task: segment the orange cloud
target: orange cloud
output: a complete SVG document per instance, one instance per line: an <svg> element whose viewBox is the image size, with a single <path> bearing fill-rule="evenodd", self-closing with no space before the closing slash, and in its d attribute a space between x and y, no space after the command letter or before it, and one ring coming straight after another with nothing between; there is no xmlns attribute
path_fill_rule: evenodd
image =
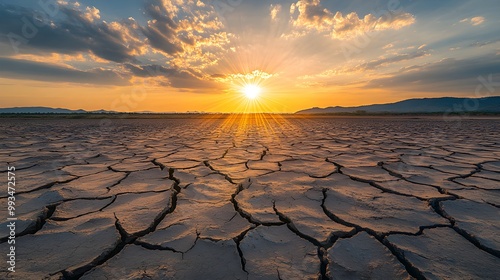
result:
<svg viewBox="0 0 500 280"><path fill-rule="evenodd" d="M278 15L281 11L282 7L280 4L272 4L270 7L270 14L271 18L273 21L277 20L278 16Z"/></svg>
<svg viewBox="0 0 500 280"><path fill-rule="evenodd" d="M301 0L296 3L292 4L290 11L292 16L292 22L293 26L299 29L306 29L329 33L332 38L342 40L350 39L367 32L389 30L397 30L403 27L413 24L416 18L410 13L398 12L392 12L388 11L384 15L377 17L372 14L367 14L361 19L356 12L352 12L344 16L341 12L334 13L321 6L320 0Z"/></svg>
<svg viewBox="0 0 500 280"><path fill-rule="evenodd" d="M224 26L215 9L212 5L206 5L202 2L198 1L181 1L183 0L169 1L164 0L159 4L151 1L146 7L146 14L151 17L146 26L141 29L153 51L164 55L170 60L169 64L181 68L194 70L200 72L209 66L216 64L223 55L228 49L233 34L223 31Z"/></svg>
<svg viewBox="0 0 500 280"><path fill-rule="evenodd" d="M477 26L483 24L486 20L485 18L481 16L476 16L478 17L468 18L463 19L459 22L464 23L469 23L474 26Z"/></svg>
<svg viewBox="0 0 500 280"><path fill-rule="evenodd" d="M86 7L86 9L83 15L89 22L93 22L95 20L99 20L100 18L100 10L94 7Z"/></svg>
<svg viewBox="0 0 500 280"><path fill-rule="evenodd" d="M481 16L477 16L479 17L474 17L470 19L471 24L475 26L480 25L485 22L485 18Z"/></svg>

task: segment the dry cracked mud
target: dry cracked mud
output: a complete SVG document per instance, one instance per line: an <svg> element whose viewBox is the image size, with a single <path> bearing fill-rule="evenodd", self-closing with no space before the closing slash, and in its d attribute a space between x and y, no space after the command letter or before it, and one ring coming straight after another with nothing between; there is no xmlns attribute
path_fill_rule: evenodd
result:
<svg viewBox="0 0 500 280"><path fill-rule="evenodd" d="M5 167L0 171L2 185L7 185L7 165L16 167L16 273L9 272L4 265L0 271L0 279L414 279L498 279L500 272L500 127L498 120L464 119L458 126L439 119L425 118L289 118L243 116L239 118L219 118L139 120L0 119L0 156ZM5 218L0 226L0 251L5 258L9 245ZM2 217L7 217L6 194L0 196Z"/></svg>

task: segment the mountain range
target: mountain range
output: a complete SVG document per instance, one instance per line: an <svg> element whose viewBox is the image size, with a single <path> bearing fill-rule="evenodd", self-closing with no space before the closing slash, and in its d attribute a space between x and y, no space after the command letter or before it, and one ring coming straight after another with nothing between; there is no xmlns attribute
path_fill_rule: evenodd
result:
<svg viewBox="0 0 500 280"><path fill-rule="evenodd" d="M500 96L476 98L457 98L453 97L433 98L409 99L393 103L346 107L339 106L322 108L316 107L299 111L295 114L327 114L350 113L387 113L391 114L406 113L464 113L478 112L485 113L500 113ZM0 114L105 114L120 113L120 112L104 110L87 111L82 109L74 110L61 108L41 107L14 107L10 108L0 108ZM136 112L140 114L153 113L149 111Z"/></svg>
<svg viewBox="0 0 500 280"><path fill-rule="evenodd" d="M368 105L351 107L345 107L339 106L323 108L316 107L299 111L295 114L319 114L352 113L443 113L448 112L452 113L477 112L500 113L500 96L493 96L495 97L475 98L456 98L452 97L434 98L409 99L393 103Z"/></svg>
<svg viewBox="0 0 500 280"><path fill-rule="evenodd" d="M13 107L11 108L0 108L0 114L17 114L15 113L22 114L75 114L96 113L100 114L107 113L117 113L113 111L102 110L88 111L82 109L74 110L66 109L62 108L40 107Z"/></svg>

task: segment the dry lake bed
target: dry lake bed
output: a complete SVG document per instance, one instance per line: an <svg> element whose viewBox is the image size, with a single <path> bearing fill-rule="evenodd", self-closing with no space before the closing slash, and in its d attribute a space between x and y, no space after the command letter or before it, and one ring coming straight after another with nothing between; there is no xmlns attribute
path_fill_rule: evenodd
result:
<svg viewBox="0 0 500 280"><path fill-rule="evenodd" d="M414 279L500 279L500 121L493 119L456 119L448 122L440 118L299 118L231 116L226 118L159 119L0 119L0 158L4 164L0 174L2 184L1 209L2 218L0 251L3 257L0 279ZM7 193L9 177L15 177L15 193Z"/></svg>

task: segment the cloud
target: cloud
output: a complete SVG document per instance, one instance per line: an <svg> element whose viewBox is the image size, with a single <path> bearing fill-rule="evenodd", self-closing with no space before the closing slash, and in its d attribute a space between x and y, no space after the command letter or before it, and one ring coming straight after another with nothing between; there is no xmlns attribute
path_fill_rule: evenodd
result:
<svg viewBox="0 0 500 280"><path fill-rule="evenodd" d="M465 22L472 24L470 25L477 26L483 24L486 20L485 18L481 16L476 16L478 17L468 18L463 19L459 22L463 23L467 23Z"/></svg>
<svg viewBox="0 0 500 280"><path fill-rule="evenodd" d="M101 19L100 18L100 10L94 7L87 7L84 14L83 14L86 19L90 22Z"/></svg>
<svg viewBox="0 0 500 280"><path fill-rule="evenodd" d="M215 64L231 49L227 47L232 35L223 30L223 25L212 5L207 5L200 1L185 0L161 1L146 0L143 8L147 22L141 25L133 18L109 22L102 19L100 10L95 7L84 7L76 2L57 1L58 12L44 21L36 21L33 16L36 10L14 5L0 4L0 48L10 49L12 34L16 34L17 46L20 53L2 51L3 55L20 58L35 57L40 63L33 63L34 69L50 69L46 76L55 81L87 82L86 78L95 73L106 73L111 79L110 84L124 84L135 77L144 79L155 78L160 82L175 87L188 88L215 87L215 83L203 70ZM55 53L60 56L86 57L87 62L79 64L88 69L88 63L97 62L115 69L112 73L96 70L90 72L71 68L65 64L55 65L48 59L37 59L53 57ZM42 79L35 77L34 72L27 69L27 61L13 60L9 62L18 65L8 72L11 77L21 78L23 72L26 79ZM162 73L155 73L152 78L148 73L154 65L142 65L144 61L152 61L165 66L154 66ZM28 19L33 36L22 35L27 25L22 19ZM66 70L70 73L57 78L50 74ZM114 73L124 79L110 75ZM99 78L97 83L104 83Z"/></svg>
<svg viewBox="0 0 500 280"><path fill-rule="evenodd" d="M270 14L271 18L273 21L277 20L278 16L278 15L281 11L282 7L280 4L271 4L270 9Z"/></svg>
<svg viewBox="0 0 500 280"><path fill-rule="evenodd" d="M200 92L209 92L213 93L213 90L221 90L220 84L217 83L212 80L201 77L196 76L194 73L182 70L178 75L173 76L168 79L169 85L176 88L187 89L194 89Z"/></svg>
<svg viewBox="0 0 500 280"><path fill-rule="evenodd" d="M342 40L346 40L368 32L388 30L397 30L401 28L415 23L415 18L412 14L408 13L392 11L387 11L384 15L377 17L372 14L367 14L361 19L356 12L352 12L344 16L341 12L334 13L321 6L320 0L301 0L292 4L290 11L292 15L292 23L294 27L301 29L305 29L328 33L333 38Z"/></svg>
<svg viewBox="0 0 500 280"><path fill-rule="evenodd" d="M129 84L127 75L124 75L112 70L102 69L97 68L85 71L53 64L35 62L27 60L15 59L0 57L0 72L2 77L14 79L25 79L49 82L64 82L101 85L125 85Z"/></svg>
<svg viewBox="0 0 500 280"><path fill-rule="evenodd" d="M298 14L297 18L293 22L293 26L312 28L310 29L327 30L331 30L332 20L333 14L328 10L320 5L320 0L301 0L291 5L290 13L293 15Z"/></svg>
<svg viewBox="0 0 500 280"><path fill-rule="evenodd" d="M485 18L480 16L479 17L475 17L471 18L471 20L470 21L473 26L476 26L481 24L485 22Z"/></svg>
<svg viewBox="0 0 500 280"><path fill-rule="evenodd" d="M427 47L427 44L422 44L424 45L420 45L418 48L418 50L419 50L423 49Z"/></svg>
<svg viewBox="0 0 500 280"><path fill-rule="evenodd" d="M175 1L147 1L145 8L146 15L151 18L144 27L140 28L150 46L154 49L166 55L171 61L173 65L184 68L191 68L199 71L207 67L216 63L227 50L227 46L230 42L231 35L223 30L223 23L220 21L217 13L212 5L207 5L199 1L187 1L177 0Z"/></svg>
<svg viewBox="0 0 500 280"><path fill-rule="evenodd" d="M240 73L226 74L228 75L222 74L216 74L212 75L213 78L222 82L229 82L248 83L246 82L253 83L258 83L276 76L278 75L269 73L259 70L254 70L254 71L246 73Z"/></svg>
<svg viewBox="0 0 500 280"><path fill-rule="evenodd" d="M27 40L22 34L24 22L19 19L25 18L31 20L35 11L24 7L0 4L0 39L5 43L10 44L9 34L16 33L22 53L46 54L51 53L76 54L88 52L104 60L120 63L138 63L138 57L150 51L159 52L165 56L165 60L178 67L202 69L217 62L226 49L225 45L229 44L231 35L223 30L223 25L218 18L213 6L191 1L174 0L176 1L147 1L144 7L145 14L149 19L143 27L132 18L117 21L107 22L101 19L100 10L94 7L80 7L80 5L58 1L58 13L56 17L50 18L50 22L31 22L36 34Z"/></svg>
<svg viewBox="0 0 500 280"><path fill-rule="evenodd" d="M420 50L420 47L419 50L415 52L411 53L401 54L395 55L390 57L382 58L365 63L354 68L357 70L372 70L377 68L381 66L387 66L387 65L399 62L410 60L422 57L427 56L430 54L428 52Z"/></svg>
<svg viewBox="0 0 500 280"><path fill-rule="evenodd" d="M167 68L163 66L159 65L140 65L124 64L125 69L126 69L135 76L137 77L141 77L145 78L150 77L167 77L175 75L177 72L177 70L173 68Z"/></svg>
<svg viewBox="0 0 500 280"><path fill-rule="evenodd" d="M214 81L214 77L205 77L193 71L185 70L181 70L174 68L169 68L159 65L140 65L124 64L124 67L132 76L136 77L153 79L157 85L164 86L171 86L176 88L191 89L215 89L220 86Z"/></svg>
<svg viewBox="0 0 500 280"><path fill-rule="evenodd" d="M394 47L394 44L390 43L386 45L381 49L389 49Z"/></svg>
<svg viewBox="0 0 500 280"><path fill-rule="evenodd" d="M130 19L119 22L112 22L108 23L100 20L99 10L93 7L81 11L78 5L72 5L60 2L57 16L44 21L33 20L35 11L17 6L0 4L0 38L6 43L15 42L23 53L51 53L74 54L84 52L89 52L105 60L116 62L125 62L134 61L136 55L142 52L143 44L134 31L135 21Z"/></svg>
<svg viewBox="0 0 500 280"><path fill-rule="evenodd" d="M498 69L500 69L500 56L493 54L487 54L482 56L465 59L458 59L450 58L435 62L419 66L414 66L402 69L401 71L394 73L389 77L375 79L369 82L366 86L368 88L397 88L407 90L414 90L432 92L444 91L453 93L458 92L464 92L472 94L479 83L478 78L479 76L487 77L491 75L498 75ZM500 87L495 90L500 90Z"/></svg>
<svg viewBox="0 0 500 280"><path fill-rule="evenodd" d="M500 38L497 39L487 41L477 42L475 42L470 45L472 47L482 47L488 45L494 44L500 42Z"/></svg>

